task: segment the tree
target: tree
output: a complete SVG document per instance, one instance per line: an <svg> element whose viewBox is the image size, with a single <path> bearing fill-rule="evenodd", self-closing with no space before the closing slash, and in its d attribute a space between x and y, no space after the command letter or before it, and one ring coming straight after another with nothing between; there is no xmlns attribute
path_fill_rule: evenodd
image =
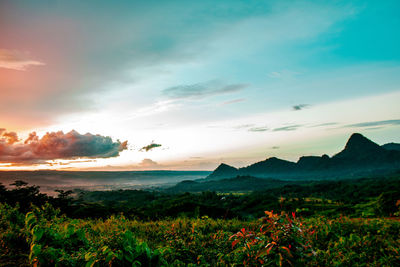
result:
<svg viewBox="0 0 400 267"><path fill-rule="evenodd" d="M378 198L377 203L377 210L380 214L385 215L390 215L394 213L398 210L398 206L396 206L396 205L400 199L400 191L388 191L390 192L385 192L381 194Z"/></svg>

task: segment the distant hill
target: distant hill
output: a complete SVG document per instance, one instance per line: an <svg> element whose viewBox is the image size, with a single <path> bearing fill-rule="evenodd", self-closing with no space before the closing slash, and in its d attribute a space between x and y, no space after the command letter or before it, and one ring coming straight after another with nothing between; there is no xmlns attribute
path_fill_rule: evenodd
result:
<svg viewBox="0 0 400 267"><path fill-rule="evenodd" d="M236 176L238 172L238 169L223 163L221 163L207 178L208 180L219 179L227 178L231 178Z"/></svg>
<svg viewBox="0 0 400 267"><path fill-rule="evenodd" d="M248 176L236 176L238 177L225 179L204 181L190 181L192 180L183 181L172 187L164 190L164 192L172 193L187 192L201 192L205 191L228 192L241 192L256 191L277 188L287 185L296 184L300 183L297 181L286 181L275 179L267 179L259 178Z"/></svg>
<svg viewBox="0 0 400 267"><path fill-rule="evenodd" d="M400 169L400 144L391 143L380 146L362 135L358 133L353 133L347 142L343 150L332 157L327 155L319 156L303 156L296 162L292 162L273 157L267 159L239 169L233 167L226 164L222 164L211 174L205 180L214 180L230 178L238 176L252 176L260 178L283 179L289 180L308 179L318 179L345 178L366 177L372 175L379 174L383 175Z"/></svg>
<svg viewBox="0 0 400 267"><path fill-rule="evenodd" d="M385 144L381 146L387 150L391 150L400 151L400 144L396 143L387 143L389 144Z"/></svg>
<svg viewBox="0 0 400 267"><path fill-rule="evenodd" d="M271 158L265 160L240 169L239 172L243 174L259 175L263 175L266 171L271 174L277 174L289 172L293 171L296 167L296 163L280 159L275 157L271 157Z"/></svg>

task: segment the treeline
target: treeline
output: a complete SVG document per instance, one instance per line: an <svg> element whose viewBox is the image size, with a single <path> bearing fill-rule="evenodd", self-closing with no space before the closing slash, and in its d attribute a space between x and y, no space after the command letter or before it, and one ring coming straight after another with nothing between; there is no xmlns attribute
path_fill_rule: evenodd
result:
<svg viewBox="0 0 400 267"><path fill-rule="evenodd" d="M0 183L0 203L5 203L12 206L18 206L21 212L26 212L30 209L32 205L41 206L47 203L51 203L54 207L61 208L65 213L69 213L71 210L73 202L73 198L71 196L74 192L70 190L66 191L62 190L56 190L58 195L56 198L40 192L40 187L35 185L29 185L24 181L18 180L11 184L10 183L11 189L7 189L4 185Z"/></svg>
<svg viewBox="0 0 400 267"><path fill-rule="evenodd" d="M86 205L100 205L104 208L108 208L139 219L155 219L184 216L191 217L208 216L214 218L230 218L249 219L261 216L263 210L291 211L296 210L300 215L307 216L322 215L333 217L344 215L359 217L366 217L389 216L396 214L399 210L400 190L400 176L332 181L315 181L298 184L283 184L279 187L274 187L266 190L241 193L222 193L206 191L198 193L179 193L173 194L168 191L153 192L136 190L103 191L85 192L80 192L77 202Z"/></svg>
<svg viewBox="0 0 400 267"><path fill-rule="evenodd" d="M126 190L106 191L69 191L57 190L58 195L54 197L40 193L40 187L21 181L16 181L9 190L0 183L0 202L6 203L12 206L17 206L21 212L27 212L32 204L39 207L48 202L70 218L106 218L114 214L122 214L130 219L149 220L183 217L198 218L204 216L213 218L228 219L233 218L246 219L259 218L264 210L287 211L296 211L299 215L306 216L324 215L330 217L337 217L343 215L359 217L395 216L399 211L400 201L400 177L388 177L376 179L359 179L353 180L309 182L304 184L287 184L277 188L245 193L222 193L206 191L199 193L183 193L173 194L161 191Z"/></svg>

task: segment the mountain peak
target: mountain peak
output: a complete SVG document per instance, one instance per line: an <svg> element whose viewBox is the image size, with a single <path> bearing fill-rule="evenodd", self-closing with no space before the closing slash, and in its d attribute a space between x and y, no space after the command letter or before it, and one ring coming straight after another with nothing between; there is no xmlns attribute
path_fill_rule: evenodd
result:
<svg viewBox="0 0 400 267"><path fill-rule="evenodd" d="M334 157L356 157L357 155L364 154L368 154L376 152L380 152L385 149L380 147L380 146L364 136L362 134L358 133L353 133L347 142L344 149Z"/></svg>
<svg viewBox="0 0 400 267"><path fill-rule="evenodd" d="M237 168L231 166L224 163L222 163L206 178L211 179L230 178L235 177L237 174L238 169L235 169Z"/></svg>
<svg viewBox="0 0 400 267"><path fill-rule="evenodd" d="M361 134L359 133L353 133L348 140L347 144L348 143L357 142L373 142Z"/></svg>
<svg viewBox="0 0 400 267"><path fill-rule="evenodd" d="M236 168L224 163L221 163L217 168L216 170L237 170Z"/></svg>
<svg viewBox="0 0 400 267"><path fill-rule="evenodd" d="M345 149L352 149L356 148L357 149L361 147L367 148L371 148L375 149L380 147L380 146L364 136L362 134L358 133L353 133L349 139L346 145Z"/></svg>

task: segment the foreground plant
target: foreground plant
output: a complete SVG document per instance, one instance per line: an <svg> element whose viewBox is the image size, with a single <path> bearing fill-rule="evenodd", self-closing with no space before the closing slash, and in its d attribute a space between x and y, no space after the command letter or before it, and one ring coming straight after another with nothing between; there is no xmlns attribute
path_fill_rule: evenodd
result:
<svg viewBox="0 0 400 267"><path fill-rule="evenodd" d="M231 254L236 260L247 266L252 265L277 265L282 266L287 265L294 266L298 266L311 261L315 254L309 241L311 236L314 232L312 228L304 226L300 219L296 218L295 213L290 215L283 213L279 215L269 211L265 211L266 216L260 219L260 223L257 229L253 230L247 230L243 228L237 233L231 236L232 244L232 248L236 248Z"/></svg>
<svg viewBox="0 0 400 267"><path fill-rule="evenodd" d="M34 208L34 210L26 214L25 224L31 235L29 236L30 248L29 260L33 266L84 266L88 267L97 266L161 266L166 264L159 250L154 251L149 248L146 243L138 241L129 230L122 228L126 219L122 216L118 218L112 217L102 224L107 226L100 230L92 221L74 220L69 219L64 216L58 216L59 211L56 210L49 205L46 205L41 208Z"/></svg>

